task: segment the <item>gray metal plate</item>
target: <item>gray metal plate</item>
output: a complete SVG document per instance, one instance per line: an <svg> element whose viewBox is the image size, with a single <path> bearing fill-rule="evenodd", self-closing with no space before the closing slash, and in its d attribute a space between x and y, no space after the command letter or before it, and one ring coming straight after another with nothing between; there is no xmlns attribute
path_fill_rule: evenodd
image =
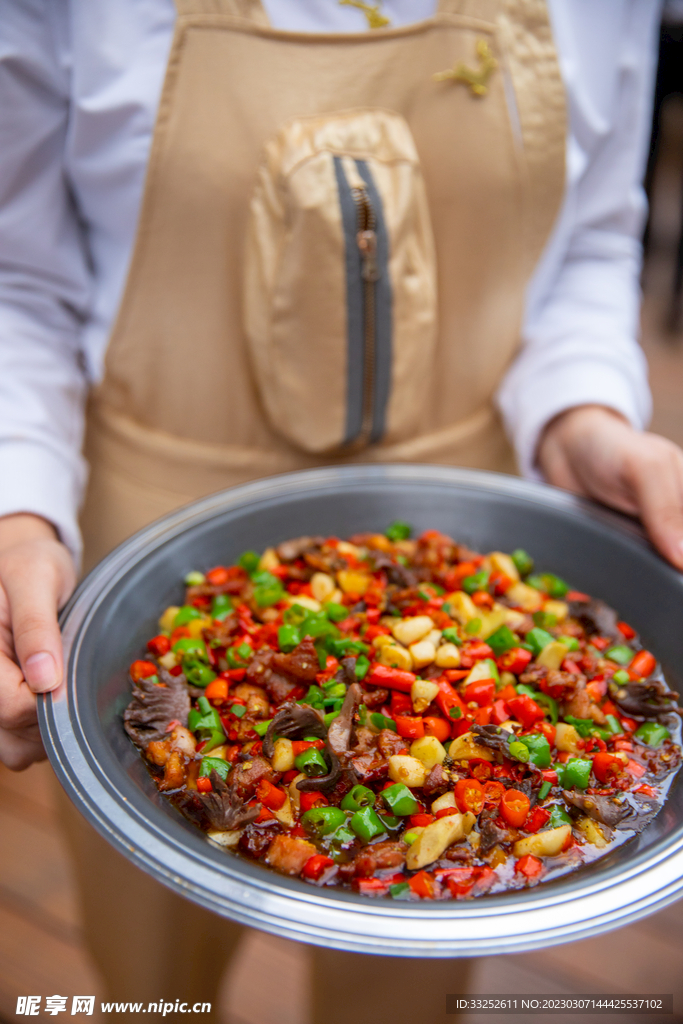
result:
<svg viewBox="0 0 683 1024"><path fill-rule="evenodd" d="M182 601L182 579L187 571L233 561L245 548L259 549L305 533L346 535L365 530L381 530L397 517L410 521L418 531L434 527L479 550L527 548L541 567L567 578L573 587L600 597L619 609L663 662L671 684L680 691L683 680L683 577L657 557L633 522L554 489L505 476L457 469L413 465L329 468L271 478L214 495L171 514L134 536L105 559L80 585L62 616L67 672L62 690L39 701L40 727L50 760L71 799L101 834L134 863L177 892L225 916L281 936L342 949L405 956L465 956L534 949L603 932L643 916L675 900L683 892L683 779L675 781L665 808L644 832L594 865L534 889L458 902L394 903L311 886L214 848L162 798L122 727L120 714L130 698L127 666L143 649L164 606Z"/></svg>

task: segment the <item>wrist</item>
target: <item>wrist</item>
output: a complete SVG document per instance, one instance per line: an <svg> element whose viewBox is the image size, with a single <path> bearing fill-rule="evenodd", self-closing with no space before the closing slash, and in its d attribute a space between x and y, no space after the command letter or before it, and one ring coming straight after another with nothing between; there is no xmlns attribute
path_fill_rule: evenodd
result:
<svg viewBox="0 0 683 1024"><path fill-rule="evenodd" d="M620 426L632 429L626 418L614 409L605 406L590 404L571 408L555 416L545 427L539 440L536 455L536 463L548 480L551 476L554 465L561 452L566 455L571 448L591 442L597 432L606 427L613 429Z"/></svg>
<svg viewBox="0 0 683 1024"><path fill-rule="evenodd" d="M58 541L59 537L54 526L45 519L32 513L26 513L20 512L0 517L0 550L9 548L21 544L33 541L46 540Z"/></svg>

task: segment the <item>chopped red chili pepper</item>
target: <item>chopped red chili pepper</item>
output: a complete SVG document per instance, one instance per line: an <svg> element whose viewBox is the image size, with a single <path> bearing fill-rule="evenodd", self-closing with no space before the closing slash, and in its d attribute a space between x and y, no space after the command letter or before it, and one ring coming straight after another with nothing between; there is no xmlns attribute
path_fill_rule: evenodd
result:
<svg viewBox="0 0 683 1024"><path fill-rule="evenodd" d="M422 717L395 715L395 722L398 735L404 738L413 739L418 739L424 736L425 732L424 723Z"/></svg>
<svg viewBox="0 0 683 1024"><path fill-rule="evenodd" d="M603 678L604 679L594 679L586 684L586 691L593 700L598 704L606 694L608 685L607 680Z"/></svg>
<svg viewBox="0 0 683 1024"><path fill-rule="evenodd" d="M464 718L467 710L462 700L459 695L447 680L440 680L438 683L439 691L435 699L435 702L446 719L452 722Z"/></svg>
<svg viewBox="0 0 683 1024"><path fill-rule="evenodd" d="M487 781L484 785L484 802L487 804L495 805L499 804L506 790L503 784L498 781Z"/></svg>
<svg viewBox="0 0 683 1024"><path fill-rule="evenodd" d="M517 789L507 789L501 800L500 807L500 812L504 820L510 825L517 828L521 828L528 814L530 806L530 801L528 796Z"/></svg>
<svg viewBox="0 0 683 1024"><path fill-rule="evenodd" d="M545 714L544 710L530 697L526 694L522 694L508 700L508 705L510 710L514 717L518 719L526 730L530 730L536 722L543 719Z"/></svg>
<svg viewBox="0 0 683 1024"><path fill-rule="evenodd" d="M515 872L524 875L528 880L536 879L543 873L543 862L533 855L527 854L519 859L515 865Z"/></svg>
<svg viewBox="0 0 683 1024"><path fill-rule="evenodd" d="M214 703L223 703L228 700L229 685L227 680L219 677L208 684L205 691L205 695L208 700Z"/></svg>
<svg viewBox="0 0 683 1024"><path fill-rule="evenodd" d="M423 869L407 881L413 893L421 898L432 899L435 895L435 882L433 876Z"/></svg>
<svg viewBox="0 0 683 1024"><path fill-rule="evenodd" d="M515 581L511 578L503 573L493 573L488 584L493 588L494 592L497 596L505 594L514 584Z"/></svg>
<svg viewBox="0 0 683 1024"><path fill-rule="evenodd" d="M492 658L494 653L491 647L483 641L471 641L463 645L463 655L474 661L481 660L488 658Z"/></svg>
<svg viewBox="0 0 683 1024"><path fill-rule="evenodd" d="M237 669L228 669L219 673L220 677L229 681L230 682L242 682L247 671L243 668Z"/></svg>
<svg viewBox="0 0 683 1024"><path fill-rule="evenodd" d="M508 684L501 689L497 694L497 699L501 699L507 702L511 698L517 696L517 691L513 685Z"/></svg>
<svg viewBox="0 0 683 1024"><path fill-rule="evenodd" d="M492 709L490 705L488 706L482 707L475 711L473 717L473 723L480 725L488 725L490 722Z"/></svg>
<svg viewBox="0 0 683 1024"><path fill-rule="evenodd" d="M300 807L302 813L315 807L321 806L325 806L329 804L328 798L321 791L300 792ZM295 776L300 773L295 772Z"/></svg>
<svg viewBox="0 0 683 1024"><path fill-rule="evenodd" d="M449 738L451 734L451 728L448 722L439 717L433 716L427 716L423 718L425 733L428 736L433 736L442 743L446 742Z"/></svg>
<svg viewBox="0 0 683 1024"><path fill-rule="evenodd" d="M387 627L379 625L371 624L367 628L363 634L363 638L365 642L370 643L378 637L382 635L390 635L390 631Z"/></svg>
<svg viewBox="0 0 683 1024"><path fill-rule="evenodd" d="M408 693L410 693L412 686L416 679L416 675L414 673L374 663L364 681L367 684L394 689Z"/></svg>
<svg viewBox="0 0 683 1024"><path fill-rule="evenodd" d="M532 731L542 733L546 738L552 748L555 745L556 733L556 727L547 721L538 721L533 727Z"/></svg>
<svg viewBox="0 0 683 1024"><path fill-rule="evenodd" d="M495 683L493 679L480 679L469 683L465 688L463 696L466 702L473 701L477 703L480 707L483 707L491 702L495 693Z"/></svg>
<svg viewBox="0 0 683 1024"><path fill-rule="evenodd" d="M471 812L478 816L484 804L484 785L477 779L461 779L456 783L454 791L456 803L459 809L463 813Z"/></svg>
<svg viewBox="0 0 683 1024"><path fill-rule="evenodd" d="M387 894L390 885L387 881L375 877L367 879L353 879L353 886L360 894L368 896L381 896Z"/></svg>
<svg viewBox="0 0 683 1024"><path fill-rule="evenodd" d="M511 716L505 700L499 699L494 702L491 712L491 720L495 725L500 725L509 720Z"/></svg>
<svg viewBox="0 0 683 1024"><path fill-rule="evenodd" d="M169 652L170 648L170 640L168 636L161 634L154 637L147 642L147 649L153 654L159 658Z"/></svg>
<svg viewBox="0 0 683 1024"><path fill-rule="evenodd" d="M143 678L148 678L157 674L157 667L151 662L143 660L135 660L130 667L130 674L132 679L136 682Z"/></svg>
<svg viewBox="0 0 683 1024"><path fill-rule="evenodd" d="M451 683L457 682L469 675L469 669L447 669L444 673L445 679Z"/></svg>
<svg viewBox="0 0 683 1024"><path fill-rule="evenodd" d="M265 779L259 781L256 791L256 798L270 810L279 810L284 804L286 800L286 793L281 789Z"/></svg>
<svg viewBox="0 0 683 1024"><path fill-rule="evenodd" d="M319 854L311 857L306 862L303 867L301 873L303 877L311 880L318 881L321 877L329 868L334 866L335 861L324 855Z"/></svg>
<svg viewBox="0 0 683 1024"><path fill-rule="evenodd" d="M630 671L634 672L639 678L648 678L656 668L656 659L648 650L640 650L634 657L629 666Z"/></svg>
<svg viewBox="0 0 683 1024"><path fill-rule="evenodd" d="M456 897L462 897L468 895L473 888L477 879L477 867L462 868L447 869L448 873L440 876L440 879L445 876L445 880L452 895Z"/></svg>
<svg viewBox="0 0 683 1024"><path fill-rule="evenodd" d="M525 831L532 833L536 833L547 823L550 818L550 812L544 808L537 806L531 810L524 823L523 827Z"/></svg>
<svg viewBox="0 0 683 1024"><path fill-rule="evenodd" d="M471 561L463 562L448 571L445 582L447 589L453 591L460 589L462 581L465 577L476 574L477 569L477 564Z"/></svg>
<svg viewBox="0 0 683 1024"><path fill-rule="evenodd" d="M491 778L492 772L492 768L490 763L482 759L474 758L475 759L470 759L468 763L469 769L473 777L481 782L486 782Z"/></svg>
<svg viewBox="0 0 683 1024"><path fill-rule="evenodd" d="M293 753L295 757L302 753L306 750L311 748L316 749L324 749L324 740L319 739L309 741L303 740L296 740L292 742Z"/></svg>
<svg viewBox="0 0 683 1024"><path fill-rule="evenodd" d="M412 826L419 827L424 827L432 823L435 819L434 815L426 813L419 813L410 816L410 822Z"/></svg>
<svg viewBox="0 0 683 1024"><path fill-rule="evenodd" d="M228 567L219 566L211 569L205 574L206 582L213 586L221 586L228 582L230 576Z"/></svg>
<svg viewBox="0 0 683 1024"><path fill-rule="evenodd" d="M525 670L532 658L532 653L524 648L520 647L513 647L498 657L497 662L498 668L502 671L507 671L517 675Z"/></svg>
<svg viewBox="0 0 683 1024"><path fill-rule="evenodd" d="M409 694L394 690L391 694L391 709L392 715L410 715L412 712L412 701Z"/></svg>

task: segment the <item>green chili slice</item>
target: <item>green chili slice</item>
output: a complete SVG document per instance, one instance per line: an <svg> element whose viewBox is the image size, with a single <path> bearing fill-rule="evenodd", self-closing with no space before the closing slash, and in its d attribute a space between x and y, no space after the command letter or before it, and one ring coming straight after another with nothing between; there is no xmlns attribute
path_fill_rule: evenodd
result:
<svg viewBox="0 0 683 1024"><path fill-rule="evenodd" d="M310 746L295 758L295 767L309 777L314 777L328 774L328 769L327 764L320 750Z"/></svg>
<svg viewBox="0 0 683 1024"><path fill-rule="evenodd" d="M664 739L670 738L670 731L664 726L655 722L644 722L636 731L634 735L647 745L655 749L659 747Z"/></svg>
<svg viewBox="0 0 683 1024"><path fill-rule="evenodd" d="M534 565L534 560L524 549L518 548L512 552L511 557L513 562L521 576L527 576L533 571Z"/></svg>
<svg viewBox="0 0 683 1024"><path fill-rule="evenodd" d="M353 831L363 842L367 843L377 836L385 833L385 827L376 813L372 808L368 806L354 813L349 822L350 827Z"/></svg>
<svg viewBox="0 0 683 1024"><path fill-rule="evenodd" d="M357 811L369 806L374 807L376 800L376 795L371 789L359 784L353 787L343 798L341 802L342 809L348 811Z"/></svg>
<svg viewBox="0 0 683 1024"><path fill-rule="evenodd" d="M395 816L403 817L418 813L419 808L419 804L408 787L401 783L397 783L381 791L381 795L383 800Z"/></svg>
<svg viewBox="0 0 683 1024"><path fill-rule="evenodd" d="M310 809L303 814L301 818L301 823L306 830L320 836L324 836L333 833L346 822L346 817L344 813L340 808L333 806L323 806Z"/></svg>
<svg viewBox="0 0 683 1024"><path fill-rule="evenodd" d="M390 525L385 532L385 536L391 541L394 542L409 539L411 535L412 531L411 525L403 521L397 520Z"/></svg>

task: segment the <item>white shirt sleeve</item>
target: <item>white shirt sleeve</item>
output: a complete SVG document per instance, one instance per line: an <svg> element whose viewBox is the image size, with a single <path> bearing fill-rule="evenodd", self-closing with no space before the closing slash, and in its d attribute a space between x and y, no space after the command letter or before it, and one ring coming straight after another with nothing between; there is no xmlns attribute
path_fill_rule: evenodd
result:
<svg viewBox="0 0 683 1024"><path fill-rule="evenodd" d="M0 3L0 152L3 158L0 179L0 482L0 515L22 511L37 514L52 522L77 559L81 545L75 515L86 476L81 451L86 384L79 342L80 326L88 314L89 277L88 259L76 211L66 183L62 156L68 125L68 69L60 59L51 13L62 4L25 0Z"/></svg>
<svg viewBox="0 0 683 1024"><path fill-rule="evenodd" d="M560 216L528 289L522 351L509 370L498 393L498 403L524 475L537 478L536 451L542 429L560 412L584 404L601 404L622 413L633 426L641 430L649 420L651 409L645 358L637 342L640 292L641 234L647 204L641 184L649 137L660 6L651 0L614 0L600 5L588 0L550 0L549 7L568 99L567 187Z"/></svg>

